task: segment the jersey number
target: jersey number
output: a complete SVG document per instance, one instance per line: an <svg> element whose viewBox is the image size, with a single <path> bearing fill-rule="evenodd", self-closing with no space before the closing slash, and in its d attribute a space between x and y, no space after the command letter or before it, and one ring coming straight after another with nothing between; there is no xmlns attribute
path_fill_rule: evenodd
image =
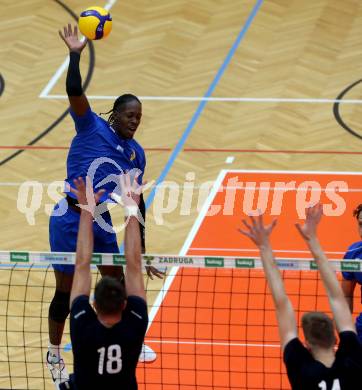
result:
<svg viewBox="0 0 362 390"><path fill-rule="evenodd" d="M101 355L99 356L98 373L103 376L104 370L104 365L105 361L106 351L107 349L107 359L105 367L107 374L116 374L120 372L122 368L122 361L121 357L122 355L120 346L116 344L111 345L106 349L104 346L96 351Z"/></svg>
<svg viewBox="0 0 362 390"><path fill-rule="evenodd" d="M339 379L334 379L333 383L332 388L331 390L341 390ZM325 381L321 381L318 385L319 388L323 390L327 390L327 385Z"/></svg>

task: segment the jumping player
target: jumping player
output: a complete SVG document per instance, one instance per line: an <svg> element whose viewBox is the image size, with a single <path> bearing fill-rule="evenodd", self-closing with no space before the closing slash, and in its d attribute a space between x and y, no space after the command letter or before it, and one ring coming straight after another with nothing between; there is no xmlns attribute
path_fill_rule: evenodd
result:
<svg viewBox="0 0 362 390"><path fill-rule="evenodd" d="M107 276L101 279L95 287L94 302L94 311L89 303L91 287L91 271L90 266L94 241L93 228L94 208L102 193L98 193L94 196L92 187L87 177L87 185L81 178L74 180L76 189L71 189L72 193L76 195L81 208L81 212L77 246L75 271L70 300L70 331L72 343L74 360L74 374L69 382L78 390L101 389L118 389L137 390L137 384L135 372L148 322L147 307L141 261L141 242L137 216L139 212L138 206L141 190L141 186L134 180L131 185L130 175L121 175L122 199L127 220L125 232L125 254L126 262L125 285L118 279Z"/></svg>
<svg viewBox="0 0 362 390"><path fill-rule="evenodd" d="M78 40L77 27L67 26L63 32L58 32L68 48L70 59L66 82L66 89L70 104L70 113L75 123L76 134L72 141L67 160L67 182L71 187L75 178L93 175L92 186L106 190L100 201L108 199L109 193L113 192L116 186L115 180L109 180L120 174L120 167L123 171L138 169L141 173L139 178L141 182L146 162L143 148L133 139L134 135L140 123L142 114L142 104L136 96L129 94L120 96L114 103L108 122L91 111L89 103L82 89L79 65L81 52L88 42ZM55 383L60 383L68 379L68 377L60 351L61 342L65 321L69 313L70 291L73 279L74 265L54 265L56 284L55 293L49 308L49 350L47 354L47 364ZM51 250L59 252L75 252L80 214L80 210L77 206L77 201L72 193L68 191L67 196L56 205L51 216L49 226L49 238ZM109 212L105 210L102 214L103 221L109 227L105 230L99 223L93 222L94 240L94 251L100 253L115 253L119 251ZM110 275L123 278L122 267L99 267L102 275ZM149 347L145 347L140 356L140 361L153 361L157 356ZM148 276L152 273L158 277L162 278L162 273L153 267L147 269ZM141 196L140 207L145 220L145 210L144 203ZM142 230L143 251L144 249L144 226L140 225Z"/></svg>

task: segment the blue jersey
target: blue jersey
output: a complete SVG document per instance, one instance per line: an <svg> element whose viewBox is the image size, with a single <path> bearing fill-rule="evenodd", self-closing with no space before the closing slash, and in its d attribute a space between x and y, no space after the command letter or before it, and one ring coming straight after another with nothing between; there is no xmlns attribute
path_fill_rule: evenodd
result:
<svg viewBox="0 0 362 390"><path fill-rule="evenodd" d="M362 261L362 240L351 245L346 253L344 257L344 259L349 260L361 259ZM342 272L342 274L345 280L354 280L361 285L362 285L362 272Z"/></svg>
<svg viewBox="0 0 362 390"><path fill-rule="evenodd" d="M70 113L74 121L77 134L72 141L68 155L67 162L67 181L72 187L74 178L90 176L95 190L105 189L106 193L101 200L103 201L108 198L108 194L114 191L117 184L116 181L117 176L123 171L134 169L139 169L142 173L138 180L141 182L146 163L144 149L133 139L126 139L118 135L106 121L88 109L84 115L78 117L71 109ZM67 194L74 197L72 193Z"/></svg>

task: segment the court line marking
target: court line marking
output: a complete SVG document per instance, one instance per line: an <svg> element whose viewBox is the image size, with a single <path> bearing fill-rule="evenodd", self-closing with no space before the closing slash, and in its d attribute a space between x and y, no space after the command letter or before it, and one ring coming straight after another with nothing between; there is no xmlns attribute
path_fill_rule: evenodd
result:
<svg viewBox="0 0 362 390"><path fill-rule="evenodd" d="M181 249L179 255L181 256L185 256L187 252L190 247L192 242L204 219L211 204L220 188L221 185L226 175L227 170L221 170L218 176L214 182L213 186L200 211Z"/></svg>
<svg viewBox="0 0 362 390"><path fill-rule="evenodd" d="M192 341L166 340L162 339L162 340L149 339L145 338L145 344L159 344L182 345L194 345L217 346L233 347L260 348L275 348L280 349L282 345L278 344L274 344L252 343L237 343L229 342L197 341L198 340ZM70 342L64 346L63 351L68 352L72 350L72 346Z"/></svg>
<svg viewBox="0 0 362 390"><path fill-rule="evenodd" d="M224 169L224 171L231 173L265 173L278 174L282 173L287 174L308 174L329 175L362 175L362 172L358 171L352 172L354 171L315 171L293 170L256 170L234 169Z"/></svg>
<svg viewBox="0 0 362 390"><path fill-rule="evenodd" d="M192 247L187 248L190 250L205 251L216 251L237 252L254 252L259 253L259 249L252 249L230 248L206 248ZM310 251L306 250L289 250L273 249L273 252L287 253L291 253L310 254ZM346 251L342 252L336 251L324 251L324 253L329 254L334 254L343 255L347 252ZM282 260L284 259L279 259Z"/></svg>
<svg viewBox="0 0 362 390"><path fill-rule="evenodd" d="M69 55L67 55L67 56L63 62L56 71L47 84L40 93L39 98L48 98L53 95L49 95L49 93L53 88L68 66L69 62ZM102 7L109 11L117 1L118 0L108 0L104 7ZM68 100L68 95L58 95L63 97ZM83 42L84 38L84 37L80 38Z"/></svg>
<svg viewBox="0 0 362 390"><path fill-rule="evenodd" d="M235 158L234 156L228 156L225 161L226 164L232 164L234 162Z"/></svg>
<svg viewBox="0 0 362 390"><path fill-rule="evenodd" d="M333 104L337 103L342 104L362 104L362 99L334 99L312 98L277 98L273 97L267 98L243 97L216 97L184 96L137 96L144 101L160 101L173 102L178 101L195 102L229 102L252 103L295 103L318 104ZM86 95L89 100L114 100L119 96L107 95ZM67 95L59 94L42 94L38 97L49 99L57 99L59 100L68 99Z"/></svg>
<svg viewBox="0 0 362 390"><path fill-rule="evenodd" d="M266 347L275 348L281 348L280 344L274 344L252 343L242 343L222 342L204 341L206 342L194 340L196 341L190 341L168 340L163 340L165 339L159 340L149 339L145 338L145 343L171 344L190 345L202 345L221 346L225 346L230 347L228 346L239 347L258 347L262 348Z"/></svg>

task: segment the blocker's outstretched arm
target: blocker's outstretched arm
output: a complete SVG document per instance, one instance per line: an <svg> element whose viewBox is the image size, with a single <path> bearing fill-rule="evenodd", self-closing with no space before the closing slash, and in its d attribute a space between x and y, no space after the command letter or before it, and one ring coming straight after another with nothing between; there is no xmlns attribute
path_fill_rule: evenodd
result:
<svg viewBox="0 0 362 390"><path fill-rule="evenodd" d="M240 232L248 237L256 244L259 249L264 271L273 299L275 305L281 343L283 350L290 340L297 337L298 333L294 310L285 290L283 281L273 255L272 248L269 239L269 237L276 224L276 219L268 226L264 226L262 214L257 217L250 217L250 224L244 220L243 222L247 230L243 230L239 229Z"/></svg>
<svg viewBox="0 0 362 390"><path fill-rule="evenodd" d="M324 253L317 236L317 227L321 219L323 212L322 204L318 204L312 207L306 209L306 223L302 226L296 223L296 227L308 246L314 258L317 263L321 278L325 287L338 332L347 331L347 330L356 332L354 323L349 306L346 300L341 287L333 270L330 265L326 256Z"/></svg>
<svg viewBox="0 0 362 390"><path fill-rule="evenodd" d="M75 179L74 182L76 188L71 188L71 192L77 197L81 211L77 240L76 257L75 269L70 299L70 308L72 307L72 303L78 296L85 295L89 296L91 289L91 271L90 266L93 250L94 241L93 232L93 221L96 205L99 200L104 193L104 190L100 190L98 193L94 194L91 183L88 177L86 177L86 184L82 178Z"/></svg>

